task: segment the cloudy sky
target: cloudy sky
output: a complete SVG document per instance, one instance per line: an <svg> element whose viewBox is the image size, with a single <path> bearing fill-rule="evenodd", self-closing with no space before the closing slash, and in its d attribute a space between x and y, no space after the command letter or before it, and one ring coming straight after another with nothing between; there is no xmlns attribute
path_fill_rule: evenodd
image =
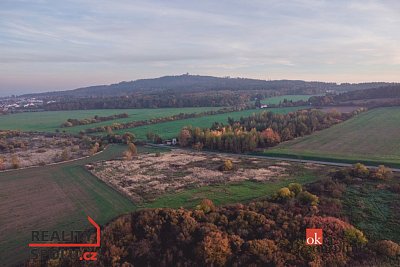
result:
<svg viewBox="0 0 400 267"><path fill-rule="evenodd" d="M343 82L380 81L400 81L400 0L379 1L361 0L293 0L219 0L183 1L85 0L0 0L0 95L67 89L91 85L186 73L220 76L245 77L268 79L295 79Z"/></svg>

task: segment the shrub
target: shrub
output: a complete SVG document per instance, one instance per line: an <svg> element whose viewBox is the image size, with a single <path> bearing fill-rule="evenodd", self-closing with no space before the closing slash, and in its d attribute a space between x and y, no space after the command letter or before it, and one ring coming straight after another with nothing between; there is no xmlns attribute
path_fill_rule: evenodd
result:
<svg viewBox="0 0 400 267"><path fill-rule="evenodd" d="M71 148L71 152L78 152L80 148L79 145L76 145Z"/></svg>
<svg viewBox="0 0 400 267"><path fill-rule="evenodd" d="M355 163L357 164L354 164L352 169L351 171L351 175L357 177L363 178L367 178L369 176L369 172L368 168L364 165L360 163Z"/></svg>
<svg viewBox="0 0 400 267"><path fill-rule="evenodd" d="M299 201L304 204L309 204L313 206L316 206L318 204L319 200L318 196L317 196L306 191L303 191L299 193L298 196Z"/></svg>
<svg viewBox="0 0 400 267"><path fill-rule="evenodd" d="M376 171L375 170L373 174L373 178L375 178L381 180L386 180L391 178L392 176L392 171L391 169L384 166L385 165L380 165Z"/></svg>
<svg viewBox="0 0 400 267"><path fill-rule="evenodd" d="M13 155L11 159L11 162L12 168L17 169L20 167L20 161L18 157L19 156Z"/></svg>
<svg viewBox="0 0 400 267"><path fill-rule="evenodd" d="M211 200L207 199L203 199L199 205L195 207L199 210L201 210L205 213L208 213L215 210L215 206Z"/></svg>
<svg viewBox="0 0 400 267"><path fill-rule="evenodd" d="M290 191L291 190L287 187L284 187L278 190L276 198L279 200L287 200L293 197L294 195L294 193Z"/></svg>
<svg viewBox="0 0 400 267"><path fill-rule="evenodd" d="M367 243L367 240L363 233L359 230L353 227L352 227L350 228L349 228L344 231L345 237L349 242L350 244L355 245L363 245Z"/></svg>
<svg viewBox="0 0 400 267"><path fill-rule="evenodd" d="M296 197L301 191L302 193L302 185L298 183L290 183L288 187L291 192L293 192Z"/></svg>
<svg viewBox="0 0 400 267"><path fill-rule="evenodd" d="M224 160L223 164L220 166L220 170L223 171L229 171L233 170L233 162L231 160L227 159L228 160Z"/></svg>
<svg viewBox="0 0 400 267"><path fill-rule="evenodd" d="M100 148L99 143L96 142L90 150L90 155L93 155L99 151L99 146Z"/></svg>
<svg viewBox="0 0 400 267"><path fill-rule="evenodd" d="M67 149L64 149L61 154L61 160L65 161L69 159L70 157L70 155Z"/></svg>
<svg viewBox="0 0 400 267"><path fill-rule="evenodd" d="M347 169L341 169L333 173L332 178L335 180L347 182L349 179L350 181L350 177L349 170ZM351 173L351 170L350 171Z"/></svg>

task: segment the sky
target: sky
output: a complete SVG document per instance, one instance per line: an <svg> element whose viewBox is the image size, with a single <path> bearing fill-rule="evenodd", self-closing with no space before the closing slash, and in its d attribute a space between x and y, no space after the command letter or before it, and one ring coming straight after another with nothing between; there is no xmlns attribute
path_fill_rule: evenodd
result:
<svg viewBox="0 0 400 267"><path fill-rule="evenodd" d="M219 0L183 1L85 0L0 0L0 95L5 95L71 89L87 86L186 73L204 75L242 77L264 79L298 79L312 81L351 82L384 81L400 82L400 1L396 0L292 0Z"/></svg>

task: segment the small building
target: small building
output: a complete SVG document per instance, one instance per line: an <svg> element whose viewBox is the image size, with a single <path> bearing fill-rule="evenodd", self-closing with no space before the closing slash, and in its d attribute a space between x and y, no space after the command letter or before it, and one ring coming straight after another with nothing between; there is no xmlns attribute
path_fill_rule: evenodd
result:
<svg viewBox="0 0 400 267"><path fill-rule="evenodd" d="M268 108L268 105L264 104L263 103L260 107L262 110L264 108Z"/></svg>
<svg viewBox="0 0 400 267"><path fill-rule="evenodd" d="M173 145L174 146L178 144L176 143L178 143L176 138L171 139L173 140L167 139L169 140L164 140L164 142L163 143L167 145Z"/></svg>

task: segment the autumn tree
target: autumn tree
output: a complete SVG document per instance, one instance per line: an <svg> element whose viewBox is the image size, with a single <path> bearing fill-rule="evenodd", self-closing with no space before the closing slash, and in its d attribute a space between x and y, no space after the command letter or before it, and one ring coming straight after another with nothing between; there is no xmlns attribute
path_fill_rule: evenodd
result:
<svg viewBox="0 0 400 267"><path fill-rule="evenodd" d="M124 160L128 160L128 161L133 159L133 157L137 155L137 147L132 143L128 143L128 148L125 152L124 150L123 156Z"/></svg>
<svg viewBox="0 0 400 267"><path fill-rule="evenodd" d="M0 157L0 170L4 170L5 168L5 161L3 157Z"/></svg>
<svg viewBox="0 0 400 267"><path fill-rule="evenodd" d="M100 146L98 142L96 142L92 147L89 152L90 152L90 155L92 155L96 154L99 150Z"/></svg>
<svg viewBox="0 0 400 267"><path fill-rule="evenodd" d="M247 242L248 247L247 249L251 256L256 258L256 262L260 264L265 264L272 263L274 258L274 256L278 251L278 247L273 240L263 239L259 240L251 240Z"/></svg>
<svg viewBox="0 0 400 267"><path fill-rule="evenodd" d="M271 128L267 128L261 132L261 137L263 138L266 145L267 146L273 146L281 142L281 138L280 135Z"/></svg>
<svg viewBox="0 0 400 267"><path fill-rule="evenodd" d="M201 210L205 213L208 213L215 210L215 206L213 202L209 199L203 199L199 205L195 207L199 210Z"/></svg>
<svg viewBox="0 0 400 267"><path fill-rule="evenodd" d="M375 250L379 252L382 255L386 256L390 258L395 258L399 256L400 256L400 245L390 240L382 240L380 241L379 241L374 244Z"/></svg>
<svg viewBox="0 0 400 267"><path fill-rule="evenodd" d="M227 234L220 231L212 231L207 234L204 238L200 246L200 253L203 258L204 264L212 266L225 266L228 258L232 254L230 247L229 240Z"/></svg>
<svg viewBox="0 0 400 267"><path fill-rule="evenodd" d="M20 161L18 156L14 154L13 156L12 154L11 161L12 168L17 169L20 167Z"/></svg>
<svg viewBox="0 0 400 267"><path fill-rule="evenodd" d="M128 149L134 156L137 155L137 149L136 145L132 143L128 143Z"/></svg>
<svg viewBox="0 0 400 267"><path fill-rule="evenodd" d="M184 147L188 146L191 142L192 134L191 136L191 131L187 128L183 128L180 132L178 137L180 145L183 147Z"/></svg>
<svg viewBox="0 0 400 267"><path fill-rule="evenodd" d="M357 164L354 164L351 170L352 177L353 176L361 178L367 178L369 175L369 169L364 165L360 163L355 163Z"/></svg>

